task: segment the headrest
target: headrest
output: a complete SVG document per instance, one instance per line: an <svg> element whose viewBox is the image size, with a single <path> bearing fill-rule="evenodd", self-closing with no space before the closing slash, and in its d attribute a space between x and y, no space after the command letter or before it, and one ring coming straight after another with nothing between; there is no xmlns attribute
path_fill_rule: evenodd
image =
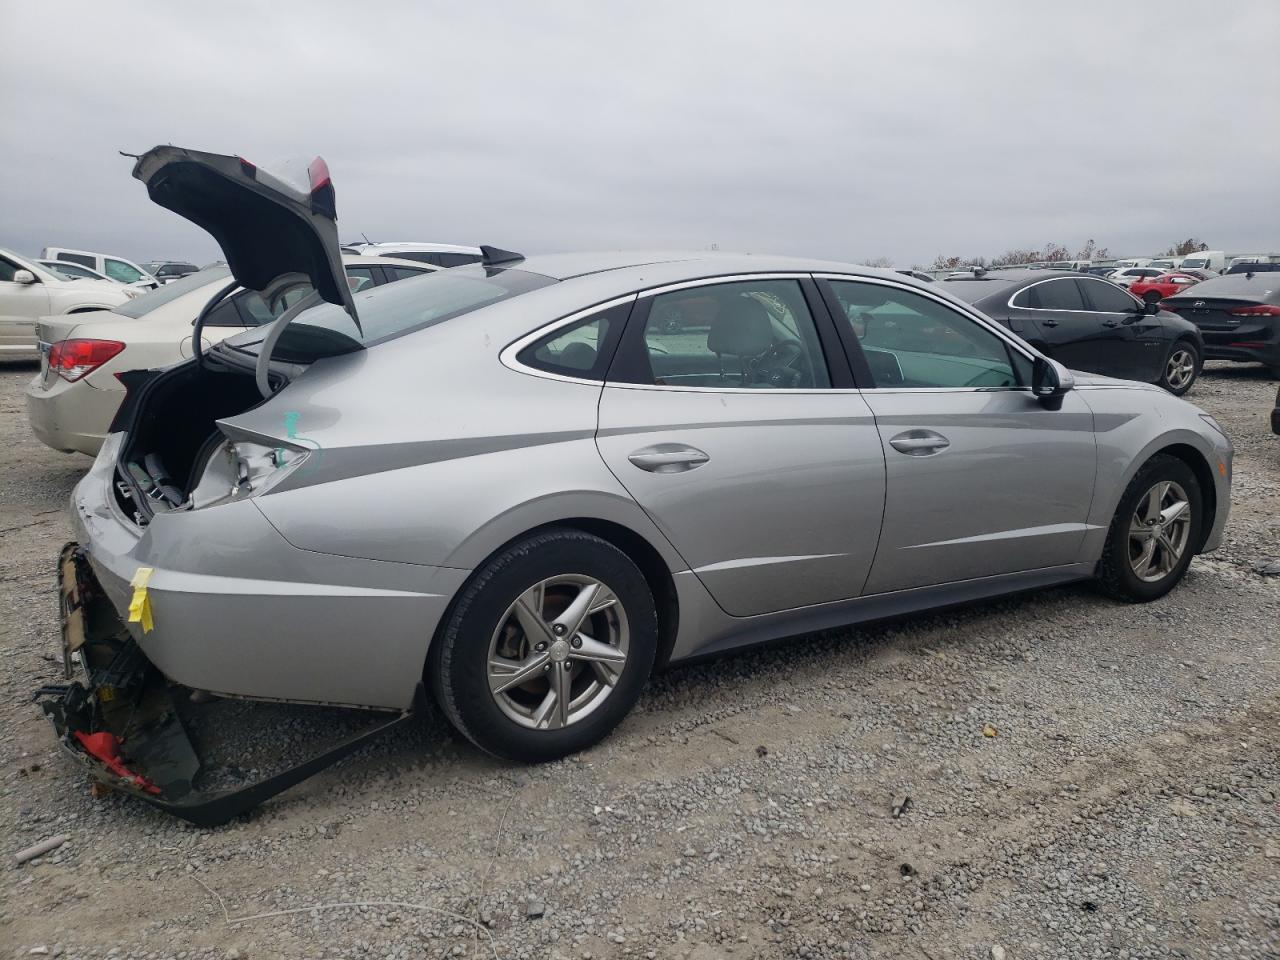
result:
<svg viewBox="0 0 1280 960"><path fill-rule="evenodd" d="M706 345L712 353L744 357L759 356L773 345L773 329L768 312L760 302L750 295L739 294L725 297L720 301L718 313L711 323Z"/></svg>

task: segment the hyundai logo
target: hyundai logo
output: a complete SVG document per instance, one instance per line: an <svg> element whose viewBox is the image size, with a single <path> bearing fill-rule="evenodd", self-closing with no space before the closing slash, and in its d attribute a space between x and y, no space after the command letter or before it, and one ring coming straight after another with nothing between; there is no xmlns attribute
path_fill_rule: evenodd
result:
<svg viewBox="0 0 1280 960"><path fill-rule="evenodd" d="M1202 300L1199 300L1193 303L1193 309L1198 309L1206 307L1206 302Z"/></svg>

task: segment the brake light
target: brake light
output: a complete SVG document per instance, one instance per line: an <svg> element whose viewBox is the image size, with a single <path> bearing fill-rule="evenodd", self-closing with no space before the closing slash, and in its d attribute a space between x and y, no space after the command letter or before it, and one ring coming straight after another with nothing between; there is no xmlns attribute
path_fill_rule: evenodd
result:
<svg viewBox="0 0 1280 960"><path fill-rule="evenodd" d="M331 183L330 173L325 160L321 157L317 156L311 163L308 168L311 191L314 192Z"/></svg>
<svg viewBox="0 0 1280 960"><path fill-rule="evenodd" d="M122 342L90 339L71 339L56 342L51 346L48 357L49 367L65 380L69 382L76 382L123 351L126 345Z"/></svg>
<svg viewBox="0 0 1280 960"><path fill-rule="evenodd" d="M1245 317L1255 317L1280 316L1280 306L1272 305L1259 305L1234 309L1229 311L1230 316Z"/></svg>

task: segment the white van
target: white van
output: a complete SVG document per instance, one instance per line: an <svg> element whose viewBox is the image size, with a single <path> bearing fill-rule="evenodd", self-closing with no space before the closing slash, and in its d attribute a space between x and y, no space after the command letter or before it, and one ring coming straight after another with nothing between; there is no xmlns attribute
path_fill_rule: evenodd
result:
<svg viewBox="0 0 1280 960"><path fill-rule="evenodd" d="M152 289L159 287L161 282L137 264L121 257L86 251L53 247L46 247L41 250L40 259L58 260L82 265L98 272L113 280L126 284L142 284Z"/></svg>
<svg viewBox="0 0 1280 960"><path fill-rule="evenodd" d="M1184 269L1193 269L1208 270L1220 273L1226 269L1227 259L1224 251L1218 250L1202 251L1189 254L1184 257L1180 266Z"/></svg>
<svg viewBox="0 0 1280 960"><path fill-rule="evenodd" d="M1135 257L1137 258L1124 258L1113 261L1112 266L1117 269L1136 267L1146 267L1152 262L1152 258Z"/></svg>
<svg viewBox="0 0 1280 960"><path fill-rule="evenodd" d="M1146 266L1163 269L1167 271L1173 271L1182 267L1184 262L1184 257L1165 257L1151 260Z"/></svg>

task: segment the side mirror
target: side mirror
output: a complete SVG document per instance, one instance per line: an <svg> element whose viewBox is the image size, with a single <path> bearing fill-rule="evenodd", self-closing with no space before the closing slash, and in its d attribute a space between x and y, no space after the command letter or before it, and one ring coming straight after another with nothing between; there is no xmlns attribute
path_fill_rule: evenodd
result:
<svg viewBox="0 0 1280 960"><path fill-rule="evenodd" d="M14 273L12 278L13 282L27 285L36 283L36 277L30 270L22 269L18 269Z"/></svg>
<svg viewBox="0 0 1280 960"><path fill-rule="evenodd" d="M1061 410L1065 394L1074 387L1074 381L1070 372L1064 367L1056 362L1043 357L1037 357L1033 364L1032 393L1046 410Z"/></svg>
<svg viewBox="0 0 1280 960"><path fill-rule="evenodd" d="M1142 311L1142 315L1149 316L1155 316L1161 311L1160 301L1144 301Z"/></svg>

